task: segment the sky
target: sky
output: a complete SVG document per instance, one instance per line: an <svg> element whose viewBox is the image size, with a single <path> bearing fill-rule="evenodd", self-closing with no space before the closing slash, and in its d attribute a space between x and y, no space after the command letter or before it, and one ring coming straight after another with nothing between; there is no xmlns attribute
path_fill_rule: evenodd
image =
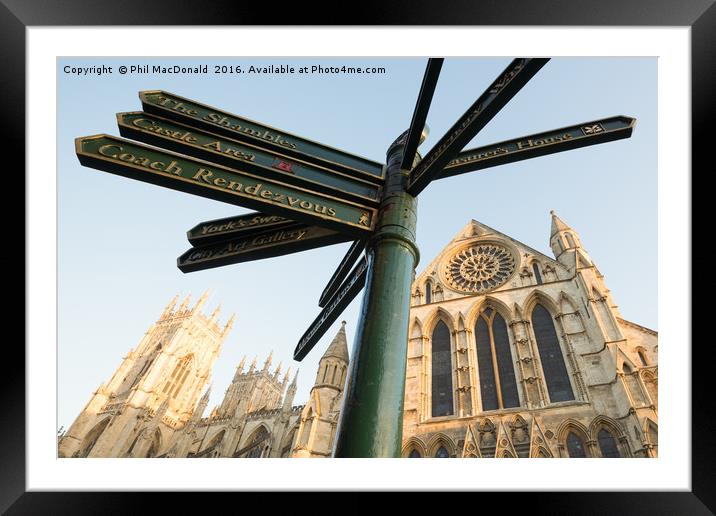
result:
<svg viewBox="0 0 716 516"><path fill-rule="evenodd" d="M101 383L107 381L176 294L192 294L193 303L207 289L213 290L204 312L222 304L221 323L233 312L237 319L214 366L210 407L219 403L242 356L257 357L259 366L273 349L274 363L300 370L295 405L304 403L314 382L318 361L345 319L350 351L362 296L358 295L302 363L291 360L298 340L319 313L318 298L350 244L345 243L290 255L184 274L176 266L176 258L190 247L185 232L202 221L248 213L252 210L128 179L81 166L74 152L74 137L105 133L120 136L114 116L119 112L141 110L138 91L160 89L383 163L388 145L409 126L427 59L219 58L131 58L65 58L57 60L58 330L58 426L68 427ZM657 62L655 58L552 58L465 148L471 148L521 136L617 115L633 116L638 122L631 138L465 174L431 183L418 197L417 243L421 254L418 275L469 220L473 218L549 256L550 209L574 229L605 279L622 317L657 331ZM430 134L419 150L424 155L510 62L510 58L446 58L427 119ZM384 66L385 74L213 74L214 66L273 66ZM118 74L119 65L208 65L207 74ZM65 72L65 67L88 67L110 65L113 73L80 75Z"/></svg>

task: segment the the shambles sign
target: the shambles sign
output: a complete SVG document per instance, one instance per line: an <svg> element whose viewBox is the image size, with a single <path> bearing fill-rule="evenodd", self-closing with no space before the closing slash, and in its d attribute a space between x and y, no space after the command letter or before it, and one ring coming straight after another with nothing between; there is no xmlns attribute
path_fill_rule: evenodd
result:
<svg viewBox="0 0 716 516"><path fill-rule="evenodd" d="M82 165L142 181L224 202L246 207L343 232L361 237L369 234L373 228L376 210L334 197L302 189L282 183L165 151L160 151L106 134L76 138L76 153Z"/></svg>
<svg viewBox="0 0 716 516"><path fill-rule="evenodd" d="M163 91L143 91L139 93L144 111L168 118L248 143L253 144L333 169L338 169L348 174L374 181L382 184L384 173L382 164L367 159L248 119Z"/></svg>

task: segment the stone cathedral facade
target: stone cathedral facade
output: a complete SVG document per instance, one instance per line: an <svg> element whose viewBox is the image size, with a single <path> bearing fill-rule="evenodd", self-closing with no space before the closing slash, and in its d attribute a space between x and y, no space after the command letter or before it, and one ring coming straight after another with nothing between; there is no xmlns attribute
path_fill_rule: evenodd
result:
<svg viewBox="0 0 716 516"><path fill-rule="evenodd" d="M404 457L657 457L658 451L657 434L658 389L657 332L622 318L602 275L582 244L579 235L552 212L550 243L554 259L474 220L468 223L415 280L413 288L407 363L402 452Z"/></svg>
<svg viewBox="0 0 716 516"><path fill-rule="evenodd" d="M272 356L267 357L261 368L257 368L255 358L247 369L243 358L220 404L203 417L209 401L211 371L221 348L233 324L234 315L222 326L218 324L220 308L216 308L209 317L201 311L209 296L207 291L192 308L188 296L177 309L177 297L166 307L155 324L150 327L136 348L128 353L108 382L101 385L69 428L58 439L58 457L179 457L184 458L253 457L328 457L331 453L348 363L345 322L320 361L315 383L305 405L293 406L297 387L297 372L289 384L290 370L281 375L281 364L271 371Z"/></svg>

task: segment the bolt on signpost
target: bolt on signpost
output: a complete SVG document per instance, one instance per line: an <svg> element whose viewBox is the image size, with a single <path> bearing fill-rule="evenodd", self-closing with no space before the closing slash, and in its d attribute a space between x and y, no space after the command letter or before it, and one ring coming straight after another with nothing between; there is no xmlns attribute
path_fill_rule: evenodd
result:
<svg viewBox="0 0 716 516"><path fill-rule="evenodd" d="M121 135L168 150L160 150L106 134L75 138L76 153L82 165L171 189L260 211L244 215L203 222L186 232L192 248L177 259L177 266L185 273L288 254L349 241L353 243L317 302L323 309L296 345L294 360L302 360L360 291L365 289L334 450L335 457L400 457L411 287L420 253L416 245L417 195L434 180L567 150L630 137L636 121L630 117L617 116L535 134L463 151L465 146L550 59L516 58L421 160L417 148L427 135L425 123L444 59L429 59L409 129L396 139L387 150L386 165L163 91L139 92L144 112L126 112L116 115Z"/></svg>

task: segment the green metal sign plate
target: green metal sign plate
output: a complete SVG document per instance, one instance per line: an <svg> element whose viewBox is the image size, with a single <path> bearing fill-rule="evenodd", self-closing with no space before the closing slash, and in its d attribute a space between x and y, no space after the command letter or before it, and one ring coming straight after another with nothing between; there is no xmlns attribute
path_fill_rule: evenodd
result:
<svg viewBox="0 0 716 516"><path fill-rule="evenodd" d="M296 224L294 220L274 215L270 215L258 212L253 212L245 215L212 220L199 223L187 232L187 239L194 246L198 246L230 239L252 235L282 228Z"/></svg>
<svg viewBox="0 0 716 516"><path fill-rule="evenodd" d="M376 210L326 195L312 192L282 183L166 151L161 151L109 135L96 135L77 138L75 142L77 156L83 165L138 180L224 202L245 207L315 225L363 238L370 234L375 222Z"/></svg>
<svg viewBox="0 0 716 516"><path fill-rule="evenodd" d="M368 267L368 261L364 256L353 269L346 280L326 304L326 306L316 318L302 337L294 351L294 360L301 361L326 332L344 310L363 288L365 285Z"/></svg>
<svg viewBox="0 0 716 516"><path fill-rule="evenodd" d="M181 271L186 273L249 261L275 257L343 242L350 240L349 236L321 227L296 223L277 229L192 248L187 251L177 259L177 266Z"/></svg>
<svg viewBox="0 0 716 516"><path fill-rule="evenodd" d="M117 113L117 122L122 135L129 138L229 167L248 171L257 175L285 182L303 188L351 200L355 202L378 206L382 188L374 183L296 159L272 150L268 151L250 144L244 144L235 140L200 130L153 115L141 112Z"/></svg>
<svg viewBox="0 0 716 516"><path fill-rule="evenodd" d="M439 177L443 178L500 165L555 153L631 137L636 121L633 117L617 116L522 137L462 152L445 167Z"/></svg>
<svg viewBox="0 0 716 516"><path fill-rule="evenodd" d="M139 96L145 111L217 133L300 159L382 184L384 172L381 164L359 156L268 126L168 92L154 90L140 92Z"/></svg>

